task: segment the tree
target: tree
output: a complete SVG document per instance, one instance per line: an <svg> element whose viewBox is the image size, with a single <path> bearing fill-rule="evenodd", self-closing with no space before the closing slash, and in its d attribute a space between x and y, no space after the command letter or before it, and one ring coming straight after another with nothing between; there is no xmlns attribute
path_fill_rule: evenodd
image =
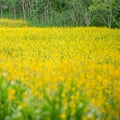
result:
<svg viewBox="0 0 120 120"><path fill-rule="evenodd" d="M109 28L114 27L120 27L120 0L0 0L0 14L1 18L5 17L14 19L21 18L25 20L35 21L35 25L36 23L46 26L44 25L51 26L88 26L92 25L101 26L108 26Z"/></svg>
<svg viewBox="0 0 120 120"><path fill-rule="evenodd" d="M102 22L110 28L112 27L112 23L114 22L115 18L118 13L116 12L117 4L118 4L116 0L93 0L91 6L90 5L89 9L96 19L103 20L98 22Z"/></svg>
<svg viewBox="0 0 120 120"><path fill-rule="evenodd" d="M3 16L3 9L4 11L7 7L7 3L10 1L4 0L0 0L0 9L1 19Z"/></svg>

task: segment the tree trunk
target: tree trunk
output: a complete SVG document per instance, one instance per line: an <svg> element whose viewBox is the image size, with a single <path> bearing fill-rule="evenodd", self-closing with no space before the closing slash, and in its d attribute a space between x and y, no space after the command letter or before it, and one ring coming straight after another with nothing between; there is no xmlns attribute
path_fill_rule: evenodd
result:
<svg viewBox="0 0 120 120"><path fill-rule="evenodd" d="M52 6L52 2L50 2L50 24L52 27L53 23L53 11Z"/></svg>
<svg viewBox="0 0 120 120"><path fill-rule="evenodd" d="M38 8L38 0L36 0L36 11Z"/></svg>
<svg viewBox="0 0 120 120"><path fill-rule="evenodd" d="M16 19L16 10L14 6L14 19Z"/></svg>
<svg viewBox="0 0 120 120"><path fill-rule="evenodd" d="M109 28L111 28L112 22L112 10L110 11L109 22Z"/></svg>
<svg viewBox="0 0 120 120"><path fill-rule="evenodd" d="M3 16L3 10L2 6L0 7L1 13L1 19Z"/></svg>
<svg viewBox="0 0 120 120"><path fill-rule="evenodd" d="M23 18L25 21L26 17L25 10L25 5L24 0L22 0L22 4L23 14Z"/></svg>
<svg viewBox="0 0 120 120"><path fill-rule="evenodd" d="M46 4L44 2L44 11L45 9L44 14L44 23L46 24L47 17L46 8Z"/></svg>
<svg viewBox="0 0 120 120"><path fill-rule="evenodd" d="M47 21L46 22L49 26L49 13L48 8L49 6L47 2L46 5L46 15Z"/></svg>
<svg viewBox="0 0 120 120"><path fill-rule="evenodd" d="M29 11L29 18L31 21L32 16L31 15L32 6L30 0L29 3L30 6Z"/></svg>

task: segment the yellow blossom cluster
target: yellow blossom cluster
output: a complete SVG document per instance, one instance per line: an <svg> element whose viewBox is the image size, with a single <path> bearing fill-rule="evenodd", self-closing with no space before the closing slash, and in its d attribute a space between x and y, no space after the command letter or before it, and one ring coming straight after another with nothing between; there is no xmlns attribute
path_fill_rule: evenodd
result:
<svg viewBox="0 0 120 120"><path fill-rule="evenodd" d="M33 28L29 27L15 28L6 28L2 27L4 28L0 28L0 74L6 73L6 81L9 80L13 81L18 80L30 88L34 97L39 97L43 102L46 96L51 100L56 101L55 106L56 109L61 106L60 115L60 119L68 119L67 114L69 114L73 118L78 114L80 109L84 106L84 99L80 96L85 96L89 104L84 111L86 115L83 115L83 119L95 119L94 111L100 114L100 118L105 117L108 119L118 118L120 114L119 112L120 108L120 44L120 29L96 28L97 27L87 28L82 27L80 28ZM15 91L12 89L9 94L9 100L15 99ZM25 99L28 99L28 93L23 94ZM94 107L87 115L86 111L89 111L90 107ZM60 96L56 94L61 92ZM59 106L59 100L61 104Z"/></svg>
<svg viewBox="0 0 120 120"><path fill-rule="evenodd" d="M20 27L27 26L27 22L24 20L25 21L21 20L17 20L7 19L0 19L0 27L13 27L11 28L16 27Z"/></svg>

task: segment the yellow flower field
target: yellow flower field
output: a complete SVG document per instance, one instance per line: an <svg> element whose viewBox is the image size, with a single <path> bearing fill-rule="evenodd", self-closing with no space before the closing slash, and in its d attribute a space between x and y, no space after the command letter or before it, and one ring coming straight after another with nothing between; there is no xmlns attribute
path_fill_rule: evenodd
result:
<svg viewBox="0 0 120 120"><path fill-rule="evenodd" d="M85 28L84 27L78 28L34 28L30 27L12 28L2 27L0 30L0 77L1 75L0 90L1 95L0 98L0 116L1 120L119 120L120 118L120 29L96 28L97 27Z"/></svg>

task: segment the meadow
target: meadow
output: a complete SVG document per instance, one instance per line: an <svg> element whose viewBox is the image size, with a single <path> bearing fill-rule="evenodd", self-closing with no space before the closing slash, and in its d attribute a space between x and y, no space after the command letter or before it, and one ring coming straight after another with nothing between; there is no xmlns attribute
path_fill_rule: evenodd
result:
<svg viewBox="0 0 120 120"><path fill-rule="evenodd" d="M109 29L104 27L100 28L95 27L57 28L56 27L50 28L21 27L12 28L10 27L2 27L0 30L0 98L0 120L120 120L120 52L120 29Z"/></svg>

